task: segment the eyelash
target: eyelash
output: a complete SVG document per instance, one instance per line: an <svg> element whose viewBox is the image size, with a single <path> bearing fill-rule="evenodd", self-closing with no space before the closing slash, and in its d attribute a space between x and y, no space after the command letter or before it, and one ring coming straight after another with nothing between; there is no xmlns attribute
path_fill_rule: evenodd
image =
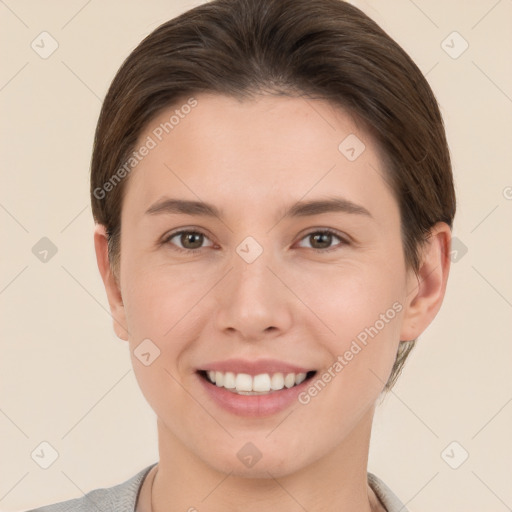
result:
<svg viewBox="0 0 512 512"><path fill-rule="evenodd" d="M339 239L341 243L336 246L330 248L324 249L308 248L318 253L327 253L338 249L344 245L349 245L349 242L335 231L326 227L325 229L315 230L305 234L301 239L302 240L314 234L329 234L334 236ZM209 239L207 235L201 231L197 230L181 230L168 234L162 241L162 245L168 244L170 240L177 236L185 233L188 234L199 234ZM173 244L173 250L183 253L191 253L193 254L201 251L204 247L193 249L184 249Z"/></svg>

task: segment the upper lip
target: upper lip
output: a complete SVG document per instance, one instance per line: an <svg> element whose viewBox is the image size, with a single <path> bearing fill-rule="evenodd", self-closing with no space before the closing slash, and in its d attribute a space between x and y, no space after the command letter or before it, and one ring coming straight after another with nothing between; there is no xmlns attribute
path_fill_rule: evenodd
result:
<svg viewBox="0 0 512 512"><path fill-rule="evenodd" d="M310 368L306 368L285 362L273 359L261 359L254 361L239 359L228 359L230 360L219 361L210 363L198 369L204 371L212 371L240 373L248 374L253 376L266 373L272 374L275 373L306 373L313 370Z"/></svg>

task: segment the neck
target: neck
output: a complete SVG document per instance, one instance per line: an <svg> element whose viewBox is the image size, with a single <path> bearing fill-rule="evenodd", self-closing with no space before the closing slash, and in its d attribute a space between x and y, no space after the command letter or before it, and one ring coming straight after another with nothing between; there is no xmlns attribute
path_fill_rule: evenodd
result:
<svg viewBox="0 0 512 512"><path fill-rule="evenodd" d="M158 424L160 458L154 480L150 483L152 491L153 512L167 512L207 510L211 512L233 512L240 510L247 512L259 512L263 509L278 510L282 512L295 512L305 510L309 512L369 512L383 510L367 482L367 460L373 413L373 408L343 441L328 454L295 472L276 477L277 469L268 468L263 477L251 478L230 472L221 472L206 464L176 438L159 419Z"/></svg>

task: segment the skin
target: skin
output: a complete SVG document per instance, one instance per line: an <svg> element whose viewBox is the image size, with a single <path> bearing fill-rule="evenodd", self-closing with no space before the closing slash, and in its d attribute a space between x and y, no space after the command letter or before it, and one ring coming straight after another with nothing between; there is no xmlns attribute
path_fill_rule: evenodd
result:
<svg viewBox="0 0 512 512"><path fill-rule="evenodd" d="M134 371L142 392L158 418L159 463L142 487L137 511L151 511L151 484L153 511L186 511L192 507L210 512L277 510L281 512L310 511L369 511L384 510L369 487L366 475L371 428L376 402L390 374L400 340L412 340L422 333L437 314L444 296L449 270L450 227L442 222L433 226L418 275L406 268L401 240L399 206L383 178L384 171L377 145L349 114L325 101L265 95L242 101L219 95L197 94L198 105L138 164L128 179L122 211L120 276L116 279L109 265L104 227L97 224L94 237L98 265L107 293L117 336L129 342ZM299 403L269 417L245 418L219 408L207 395L194 371L207 363L235 357L254 359L269 357L325 372L364 328L373 325L397 300L403 308L306 406ZM300 200L323 199L339 195L366 208L372 216L341 212L328 212L308 217L282 218L283 210ZM224 210L223 218L178 214L147 215L146 210L164 196L209 202ZM249 235L263 247L263 253L250 265L236 253L236 247ZM348 134L355 134L367 147L352 163L337 148ZM147 337L162 351L150 366L144 366L132 352ZM251 469L240 463L236 453L249 441L263 454ZM162 243L166 235L181 228L205 234L195 245L178 236ZM176 109L176 105L160 114L140 137L141 142ZM323 244L310 235L328 227L341 233ZM197 253L185 252L199 246Z"/></svg>

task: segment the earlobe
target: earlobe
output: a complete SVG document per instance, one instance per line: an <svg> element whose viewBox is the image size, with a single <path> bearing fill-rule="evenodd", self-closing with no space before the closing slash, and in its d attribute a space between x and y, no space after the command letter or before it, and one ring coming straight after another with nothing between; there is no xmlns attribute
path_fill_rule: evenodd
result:
<svg viewBox="0 0 512 512"><path fill-rule="evenodd" d="M425 330L435 317L441 306L445 293L450 266L451 229L445 222L439 222L431 229L429 237L422 250L420 267L416 276L412 271L408 282L407 295L400 339L405 341L415 339Z"/></svg>
<svg viewBox="0 0 512 512"><path fill-rule="evenodd" d="M101 224L96 224L94 232L94 240L95 250L98 268L104 284L110 308L115 333L122 340L128 341L128 333L124 306L120 288L112 272L108 256L108 240L105 226Z"/></svg>

